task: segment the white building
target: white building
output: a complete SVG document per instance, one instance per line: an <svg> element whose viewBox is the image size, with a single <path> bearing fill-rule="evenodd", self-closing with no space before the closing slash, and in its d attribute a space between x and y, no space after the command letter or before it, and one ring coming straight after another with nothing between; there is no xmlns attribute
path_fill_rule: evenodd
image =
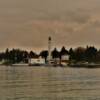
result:
<svg viewBox="0 0 100 100"><path fill-rule="evenodd" d="M61 58L62 61L68 61L69 59L69 55L62 55Z"/></svg>
<svg viewBox="0 0 100 100"><path fill-rule="evenodd" d="M68 65L69 57L69 55L65 54L66 55L62 55L61 58L61 65L65 66Z"/></svg>
<svg viewBox="0 0 100 100"><path fill-rule="evenodd" d="M42 57L38 57L36 58L32 58L29 60L29 64L30 66L41 65L45 65L45 59L41 58Z"/></svg>

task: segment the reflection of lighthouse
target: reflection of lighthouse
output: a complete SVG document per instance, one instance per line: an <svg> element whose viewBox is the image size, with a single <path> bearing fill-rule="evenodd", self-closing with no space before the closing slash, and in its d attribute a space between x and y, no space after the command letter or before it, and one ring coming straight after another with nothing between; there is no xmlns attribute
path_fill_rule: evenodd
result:
<svg viewBox="0 0 100 100"><path fill-rule="evenodd" d="M48 39L48 54L49 52L48 57L48 62L50 65L51 57L51 40L52 40L50 36Z"/></svg>

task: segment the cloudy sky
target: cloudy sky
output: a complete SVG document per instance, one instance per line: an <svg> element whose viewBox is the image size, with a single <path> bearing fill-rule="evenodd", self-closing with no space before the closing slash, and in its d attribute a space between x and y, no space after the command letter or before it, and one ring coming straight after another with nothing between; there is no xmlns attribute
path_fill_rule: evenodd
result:
<svg viewBox="0 0 100 100"><path fill-rule="evenodd" d="M100 48L100 0L0 0L0 49L11 48L15 48L36 49L42 49L40 48L46 49L47 47L47 40L48 36L52 36L53 40L53 46L60 47L64 45L66 46L66 48L78 46L95 45Z"/></svg>

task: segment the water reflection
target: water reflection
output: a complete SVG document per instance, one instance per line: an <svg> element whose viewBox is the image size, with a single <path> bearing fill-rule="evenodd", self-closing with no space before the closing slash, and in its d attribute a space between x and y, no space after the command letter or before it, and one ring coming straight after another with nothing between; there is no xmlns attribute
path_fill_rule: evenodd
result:
<svg viewBox="0 0 100 100"><path fill-rule="evenodd" d="M61 67L56 68L50 67L52 68L44 67L13 67L7 66L9 67L1 66L0 67L0 100L100 100L100 69L87 69L83 68L79 69L69 68L59 68Z"/></svg>

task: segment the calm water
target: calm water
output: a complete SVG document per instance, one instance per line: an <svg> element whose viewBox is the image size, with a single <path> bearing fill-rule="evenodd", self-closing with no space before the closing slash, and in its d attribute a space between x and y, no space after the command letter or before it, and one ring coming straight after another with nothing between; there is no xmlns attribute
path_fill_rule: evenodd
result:
<svg viewBox="0 0 100 100"><path fill-rule="evenodd" d="M0 66L0 100L100 100L100 69L91 69L79 68L81 69L73 68L64 68L56 67L58 68L48 67L49 68L45 67L10 67Z"/></svg>

